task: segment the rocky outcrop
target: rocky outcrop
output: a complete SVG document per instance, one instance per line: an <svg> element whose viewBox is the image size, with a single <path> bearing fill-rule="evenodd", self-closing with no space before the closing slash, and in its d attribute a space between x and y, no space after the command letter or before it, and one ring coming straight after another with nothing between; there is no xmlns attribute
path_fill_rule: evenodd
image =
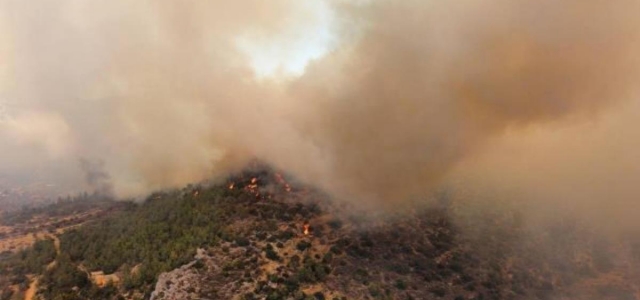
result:
<svg viewBox="0 0 640 300"><path fill-rule="evenodd" d="M160 274L154 290L151 295L151 300L196 299L204 299L198 296L198 294L201 290L199 286L199 276L197 269L193 268L204 256L204 249L198 249L195 258L195 260L177 269Z"/></svg>

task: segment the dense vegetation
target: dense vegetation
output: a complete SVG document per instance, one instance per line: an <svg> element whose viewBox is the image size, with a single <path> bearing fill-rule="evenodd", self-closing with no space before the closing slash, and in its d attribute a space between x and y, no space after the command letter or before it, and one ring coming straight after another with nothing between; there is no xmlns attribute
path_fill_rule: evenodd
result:
<svg viewBox="0 0 640 300"><path fill-rule="evenodd" d="M73 262L81 263L90 271L101 270L108 274L120 269L132 275L125 277L124 283L129 289L152 284L159 273L173 269L192 260L197 247L203 247L216 241L229 212L220 200L227 192L220 188L212 188L198 191L197 197L195 189L154 194L145 202L106 220L67 232L60 237L62 252L67 253ZM131 269L137 265L141 266L132 274Z"/></svg>
<svg viewBox="0 0 640 300"><path fill-rule="evenodd" d="M39 275L39 294L44 299L148 299L157 283L156 297L226 299L235 294L248 299L549 299L560 295L574 299L633 299L632 284L636 277L629 270L640 262L640 239L630 237L627 248L587 231L577 223L569 221L535 230L529 229L516 209L478 208L453 203L438 195L439 202L396 219L364 218L343 213L329 202L316 201L325 197L302 187L290 193L292 187L266 172L253 172L229 180L235 185L191 186L178 190L155 193L143 202L123 204L109 216L59 234L60 252L57 256L52 239L39 240L31 248L15 254L3 254L0 258L0 281L25 289L30 280L28 276ZM90 278L94 271L117 274L120 281L98 285ZM628 248L632 256L622 265L617 257ZM161 281L157 275L181 267L180 271ZM0 299L11 299L12 290L0 290ZM302 234L303 225L310 229L310 235Z"/></svg>
<svg viewBox="0 0 640 300"><path fill-rule="evenodd" d="M55 260L56 256L56 252L53 240L49 239L43 239L41 240L37 240L32 247L21 251L14 255L7 253L2 254L0 258L0 277L9 277L10 283L19 285L23 290L29 285L28 274L38 274L42 273L47 265ZM9 294L6 292L0 291L0 295Z"/></svg>
<svg viewBox="0 0 640 300"><path fill-rule="evenodd" d="M26 274L44 274L41 283L47 286L42 292L46 299L53 299L54 294L64 298L71 294L89 299L99 290L88 281L88 273L100 270L106 274L117 272L122 275L122 287L126 290L137 290L148 296L159 273L171 270L192 260L196 249L214 244L221 236L226 237L223 228L232 216L236 218L242 214L234 203L239 198L253 198L236 190L215 186L205 188L189 186L181 190L154 193L141 203L118 203L119 209L107 217L86 225L66 231L59 236L61 255L57 257L51 240L40 240L31 248L14 255L5 254L0 262L4 275L12 276L13 280L27 282ZM80 197L61 201L43 208L33 208L25 209L4 221L12 224L28 221L32 216L44 213L48 215L67 214L72 206L74 211L80 211L95 205L105 205L111 201ZM54 267L45 271L44 267L55 259Z"/></svg>

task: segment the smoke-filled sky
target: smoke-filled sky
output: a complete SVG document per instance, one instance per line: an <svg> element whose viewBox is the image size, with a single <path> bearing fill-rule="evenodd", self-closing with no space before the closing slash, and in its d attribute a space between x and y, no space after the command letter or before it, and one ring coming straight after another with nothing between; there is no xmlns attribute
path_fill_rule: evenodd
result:
<svg viewBox="0 0 640 300"><path fill-rule="evenodd" d="M640 95L638 89L640 62L640 0L603 1L599 0L533 1L516 0L462 1L321 0L165 1L38 1L0 0L0 178L18 185L39 180L78 189L106 189L104 180L118 196L137 196L153 190L222 176L256 157L347 200L385 208L405 200L423 197L443 185L481 186L555 208L633 220L628 211L640 208ZM92 175L101 174L97 187Z"/></svg>

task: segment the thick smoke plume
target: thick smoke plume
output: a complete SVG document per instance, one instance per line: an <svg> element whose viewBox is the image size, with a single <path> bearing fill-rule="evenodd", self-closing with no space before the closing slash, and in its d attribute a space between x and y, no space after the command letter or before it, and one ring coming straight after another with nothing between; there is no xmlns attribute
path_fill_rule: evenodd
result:
<svg viewBox="0 0 640 300"><path fill-rule="evenodd" d="M80 161L80 166L85 175L87 185L92 188L93 192L99 195L110 197L113 193L113 189L110 176L104 169L104 162L100 161L91 161L83 157Z"/></svg>
<svg viewBox="0 0 640 300"><path fill-rule="evenodd" d="M237 45L238 38L260 40L298 38L280 34L318 21L313 8L296 1L180 1L160 3L156 1L47 2L0 0L0 54L7 59L0 67L0 93L10 117L0 119L3 174L26 168L46 169L88 156L103 159L117 194L128 196L223 175L256 157L321 186L338 198L387 209L407 199L422 198L445 182L470 181L522 187L519 191L534 199L550 197L551 193L536 193L538 189L561 192L564 203L594 203L592 186L604 193L602 182L619 180L611 187L622 204L629 205L640 193L634 180L640 174L640 159L625 148L637 149L638 117L628 109L637 108L640 42L639 0L623 0L613 3L598 0L536 1L396 1L322 2L332 10L332 51L310 62L301 76L277 75L256 80L249 58ZM57 168L57 175L70 179L82 177L78 171ZM510 151L524 145L534 148ZM521 162L536 161L524 168ZM570 183L575 189L561 188Z"/></svg>

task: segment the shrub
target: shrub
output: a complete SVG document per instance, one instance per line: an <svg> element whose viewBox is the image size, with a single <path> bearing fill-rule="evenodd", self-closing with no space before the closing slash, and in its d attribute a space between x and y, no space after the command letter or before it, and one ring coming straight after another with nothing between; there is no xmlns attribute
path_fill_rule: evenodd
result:
<svg viewBox="0 0 640 300"><path fill-rule="evenodd" d="M266 253L266 257L271 260L275 261L279 261L280 259L279 255L274 251L272 250L268 250Z"/></svg>
<svg viewBox="0 0 640 300"><path fill-rule="evenodd" d="M329 221L328 224L331 228L335 230L339 229L343 226L343 222L342 221L338 219L336 219Z"/></svg>
<svg viewBox="0 0 640 300"><path fill-rule="evenodd" d="M237 245L242 247L246 247L250 245L250 240L248 238L244 237L238 237L235 242L236 242Z"/></svg>
<svg viewBox="0 0 640 300"><path fill-rule="evenodd" d="M194 263L193 267L197 269L201 269L205 267L204 262L203 264L202 260L198 260Z"/></svg>
<svg viewBox="0 0 640 300"><path fill-rule="evenodd" d="M397 279L399 280L396 280L395 284L396 288L400 289L401 290L406 290L407 287L405 282L401 279Z"/></svg>
<svg viewBox="0 0 640 300"><path fill-rule="evenodd" d="M446 289L442 286L435 286L430 289L430 292L434 294L439 297L444 297L446 294Z"/></svg>
<svg viewBox="0 0 640 300"><path fill-rule="evenodd" d="M311 247L311 243L310 243L306 241L300 241L296 246L296 248L300 251L304 251L309 248Z"/></svg>
<svg viewBox="0 0 640 300"><path fill-rule="evenodd" d="M265 253L266 257L267 258L274 261L278 261L280 260L280 256L274 251L273 247L270 244L268 245L272 247L268 247L265 249Z"/></svg>
<svg viewBox="0 0 640 300"><path fill-rule="evenodd" d="M331 247L330 250L331 253L338 255L342 254L343 251L341 247L337 245L335 245Z"/></svg>

